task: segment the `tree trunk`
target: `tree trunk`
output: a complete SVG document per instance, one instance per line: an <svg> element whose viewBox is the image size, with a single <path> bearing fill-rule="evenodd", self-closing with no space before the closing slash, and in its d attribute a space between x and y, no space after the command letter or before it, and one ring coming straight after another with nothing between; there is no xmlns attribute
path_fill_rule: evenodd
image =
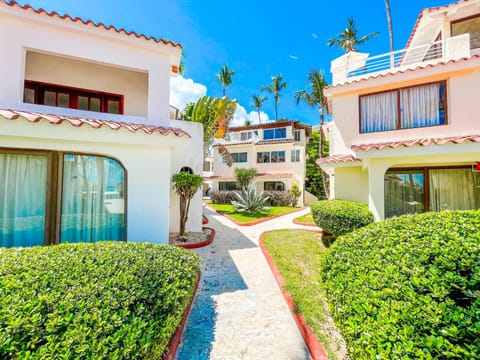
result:
<svg viewBox="0 0 480 360"><path fill-rule="evenodd" d="M385 0L385 4L387 16L388 26L389 35L390 43L390 66L391 68L395 67L394 48L393 29L391 17L391 13L390 9L389 0Z"/></svg>
<svg viewBox="0 0 480 360"><path fill-rule="evenodd" d="M260 108L258 108L257 113L258 111L259 123L260 125L261 123L261 119Z"/></svg>
<svg viewBox="0 0 480 360"><path fill-rule="evenodd" d="M187 219L187 203L186 205L187 199L183 196L181 194L180 199L180 225L179 236L184 236L185 232L185 227Z"/></svg>
<svg viewBox="0 0 480 360"><path fill-rule="evenodd" d="M323 147L324 141L323 136L323 132L322 128L324 124L324 107L320 105L319 114L320 118L319 139L319 157L323 159ZM329 198L329 187L327 183L327 174L321 168L322 178L322 183L324 190L325 196L328 200Z"/></svg>

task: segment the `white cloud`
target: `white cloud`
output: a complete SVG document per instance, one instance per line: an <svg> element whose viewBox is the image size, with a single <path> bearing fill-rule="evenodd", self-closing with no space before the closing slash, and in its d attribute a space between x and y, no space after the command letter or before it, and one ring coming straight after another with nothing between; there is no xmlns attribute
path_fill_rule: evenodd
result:
<svg viewBox="0 0 480 360"><path fill-rule="evenodd" d="M312 38L317 39L318 39L318 35L317 34L313 32L314 33L311 33Z"/></svg>
<svg viewBox="0 0 480 360"><path fill-rule="evenodd" d="M257 111L250 111L248 114L244 107L240 105L237 105L237 108L231 121L230 124L231 127L238 126L244 126L247 120L249 120L250 124L254 125L259 123L259 120ZM260 113L261 123L265 123L270 121L268 116L265 112L261 111Z"/></svg>
<svg viewBox="0 0 480 360"><path fill-rule="evenodd" d="M187 79L180 75L172 78L170 84L170 104L178 108L178 109L183 110L186 104L193 102L196 102L200 98L206 95L207 89L205 85L199 83L195 83L192 79Z"/></svg>
<svg viewBox="0 0 480 360"><path fill-rule="evenodd" d="M300 58L298 56L294 55L289 55L290 58L294 60L298 60Z"/></svg>

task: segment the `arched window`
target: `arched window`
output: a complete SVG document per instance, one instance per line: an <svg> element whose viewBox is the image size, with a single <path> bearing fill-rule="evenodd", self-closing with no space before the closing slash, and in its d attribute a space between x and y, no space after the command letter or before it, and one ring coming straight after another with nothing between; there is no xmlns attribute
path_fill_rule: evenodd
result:
<svg viewBox="0 0 480 360"><path fill-rule="evenodd" d="M125 240L125 216L126 172L122 165L116 160L102 156L44 151L0 150L0 203L7 204L0 207L0 246L6 247L51 244L62 242L93 242L103 240ZM56 181L61 173L63 181ZM58 162L53 161L58 158L62 159ZM22 189L21 193L15 189ZM60 229L59 234L55 229ZM59 213L60 217L55 216Z"/></svg>
<svg viewBox="0 0 480 360"><path fill-rule="evenodd" d="M185 166L186 167L182 167L180 170L181 173L186 173L193 174L193 170L189 167Z"/></svg>

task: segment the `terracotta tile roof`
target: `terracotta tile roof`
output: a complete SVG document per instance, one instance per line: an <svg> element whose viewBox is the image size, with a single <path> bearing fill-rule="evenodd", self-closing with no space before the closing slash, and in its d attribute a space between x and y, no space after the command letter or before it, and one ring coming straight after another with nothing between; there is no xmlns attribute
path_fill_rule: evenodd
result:
<svg viewBox="0 0 480 360"><path fill-rule="evenodd" d="M415 68L409 68L404 70L400 70L392 72L381 73L375 74L374 72L371 76L350 81L347 80L346 82L333 85L326 87L325 90L332 89L347 85L354 84L362 82L373 79L389 77L394 75L407 73L424 69L430 68L434 68L444 66L450 64L463 62L476 59L480 59L480 54L476 54L469 57L465 57L458 59L452 59L447 61L443 61L432 64L420 65Z"/></svg>
<svg viewBox="0 0 480 360"><path fill-rule="evenodd" d="M361 160L356 158L352 155L348 154L336 154L338 155L333 155L326 157L317 159L316 162L318 165L323 164L341 163L360 162Z"/></svg>
<svg viewBox="0 0 480 360"><path fill-rule="evenodd" d="M33 112L9 110L5 109L0 109L0 119L2 117L8 120L24 119L30 122L36 123L42 120L47 121L53 125L59 125L66 121L75 127L79 127L87 125L93 128L100 128L104 126L113 130L117 130L123 128L131 132L142 131L147 134L153 134L158 133L164 136L171 134L173 134L178 137L186 136L190 138L191 137L188 133L181 129L169 127L156 126L123 122L102 120L59 115L52 115Z"/></svg>
<svg viewBox="0 0 480 360"><path fill-rule="evenodd" d="M368 151L373 149L378 150L389 148L393 149L401 146L406 147L411 147L417 145L421 146L438 145L443 145L448 143L457 144L461 144L465 142L471 142L480 143L480 134L474 134L470 135L464 135L448 137L438 138L423 138L411 140L396 141L379 143L354 145L351 147L354 152L360 150L364 151Z"/></svg>
<svg viewBox="0 0 480 360"><path fill-rule="evenodd" d="M112 25L106 25L100 22L96 23L91 20L85 20L78 17L73 17L67 14L61 15L55 11L48 12L42 8L36 9L29 5L28 4L22 5L14 1L3 0L6 5L13 7L19 7L25 10L29 10L30 9L34 12L38 14L44 14L53 18L57 17L60 19L69 20L76 23L81 23L85 25L89 25L109 31L113 31L128 36L133 36L139 39L143 39L147 41L153 41L159 43L182 49L182 45L171 41L151 36L147 36L144 34L139 34L133 31L128 31L122 28L118 28Z"/></svg>
<svg viewBox="0 0 480 360"><path fill-rule="evenodd" d="M292 143L296 142L292 139L279 139L277 140L261 140L256 142L252 140L241 142L234 142L222 144L214 144L213 147L217 147L222 145L227 147L230 146L245 145L249 144L256 145L262 145L283 144Z"/></svg>
<svg viewBox="0 0 480 360"><path fill-rule="evenodd" d="M291 173L260 173L255 176L255 179L286 179L293 178L295 174ZM234 175L228 176L217 176L219 175L215 176L204 177L204 179L213 180L236 180L236 178Z"/></svg>

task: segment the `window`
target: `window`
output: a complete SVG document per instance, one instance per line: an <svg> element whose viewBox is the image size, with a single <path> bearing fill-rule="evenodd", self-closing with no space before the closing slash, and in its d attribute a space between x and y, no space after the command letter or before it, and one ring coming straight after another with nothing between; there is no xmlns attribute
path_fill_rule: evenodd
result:
<svg viewBox="0 0 480 360"><path fill-rule="evenodd" d="M258 136L258 131L245 131L240 133L240 140L242 141L246 141L251 140L254 136Z"/></svg>
<svg viewBox="0 0 480 360"><path fill-rule="evenodd" d="M301 130L294 130L294 141L299 142L301 141Z"/></svg>
<svg viewBox="0 0 480 360"><path fill-rule="evenodd" d="M0 246L4 247L41 245L62 242L93 242L101 240L125 240L125 230L124 202L125 194L125 171L119 163L112 159L100 156L61 153L56 152L1 150L0 158L0 203L5 204L0 207ZM62 181L56 181L61 173Z"/></svg>
<svg viewBox="0 0 480 360"><path fill-rule="evenodd" d="M227 191L238 190L238 186L237 182L219 182L219 191Z"/></svg>
<svg viewBox="0 0 480 360"><path fill-rule="evenodd" d="M265 129L264 132L264 140L281 139L285 139L286 137L286 128L277 128L273 129Z"/></svg>
<svg viewBox="0 0 480 360"><path fill-rule="evenodd" d="M190 167L186 166L184 168L183 166L180 170L180 173L185 173L192 174L194 173L192 169Z"/></svg>
<svg viewBox="0 0 480 360"><path fill-rule="evenodd" d="M448 168L423 168L407 170L397 169L387 171L385 175L385 218L411 213L415 213L427 211L458 210L476 209L480 208L480 174L472 171L470 167L452 167Z"/></svg>
<svg viewBox="0 0 480 360"><path fill-rule="evenodd" d="M273 181L275 182L264 182L264 190L267 191L285 191L285 184L282 182L277 182Z"/></svg>
<svg viewBox="0 0 480 360"><path fill-rule="evenodd" d="M429 84L373 94L360 96L360 129L361 133L365 133L410 128L443 125L447 123L446 118L446 82L438 82Z"/></svg>
<svg viewBox="0 0 480 360"><path fill-rule="evenodd" d="M300 162L300 149L293 149L295 150L291 150L291 162Z"/></svg>
<svg viewBox="0 0 480 360"><path fill-rule="evenodd" d="M57 85L47 84L26 80L24 88L24 102L29 103L52 106L67 108L118 114L123 114L123 95L118 95L82 89L71 88Z"/></svg>
<svg viewBox="0 0 480 360"><path fill-rule="evenodd" d="M454 21L451 24L451 32L452 36L460 35L466 33L470 33L470 48L475 49L480 48L480 13L471 17Z"/></svg>
<svg viewBox="0 0 480 360"><path fill-rule="evenodd" d="M211 161L205 161L203 165L203 171L207 172L211 172L212 170L212 165L213 165Z"/></svg>
<svg viewBox="0 0 480 360"><path fill-rule="evenodd" d="M257 163L278 163L285 162L285 151L274 151L270 152L257 152Z"/></svg>
<svg viewBox="0 0 480 360"><path fill-rule="evenodd" d="M247 152L240 152L238 153L231 153L232 159L233 159L233 163L245 163L248 161L248 157ZM222 157L222 163L226 164L227 162L227 157L223 156Z"/></svg>

